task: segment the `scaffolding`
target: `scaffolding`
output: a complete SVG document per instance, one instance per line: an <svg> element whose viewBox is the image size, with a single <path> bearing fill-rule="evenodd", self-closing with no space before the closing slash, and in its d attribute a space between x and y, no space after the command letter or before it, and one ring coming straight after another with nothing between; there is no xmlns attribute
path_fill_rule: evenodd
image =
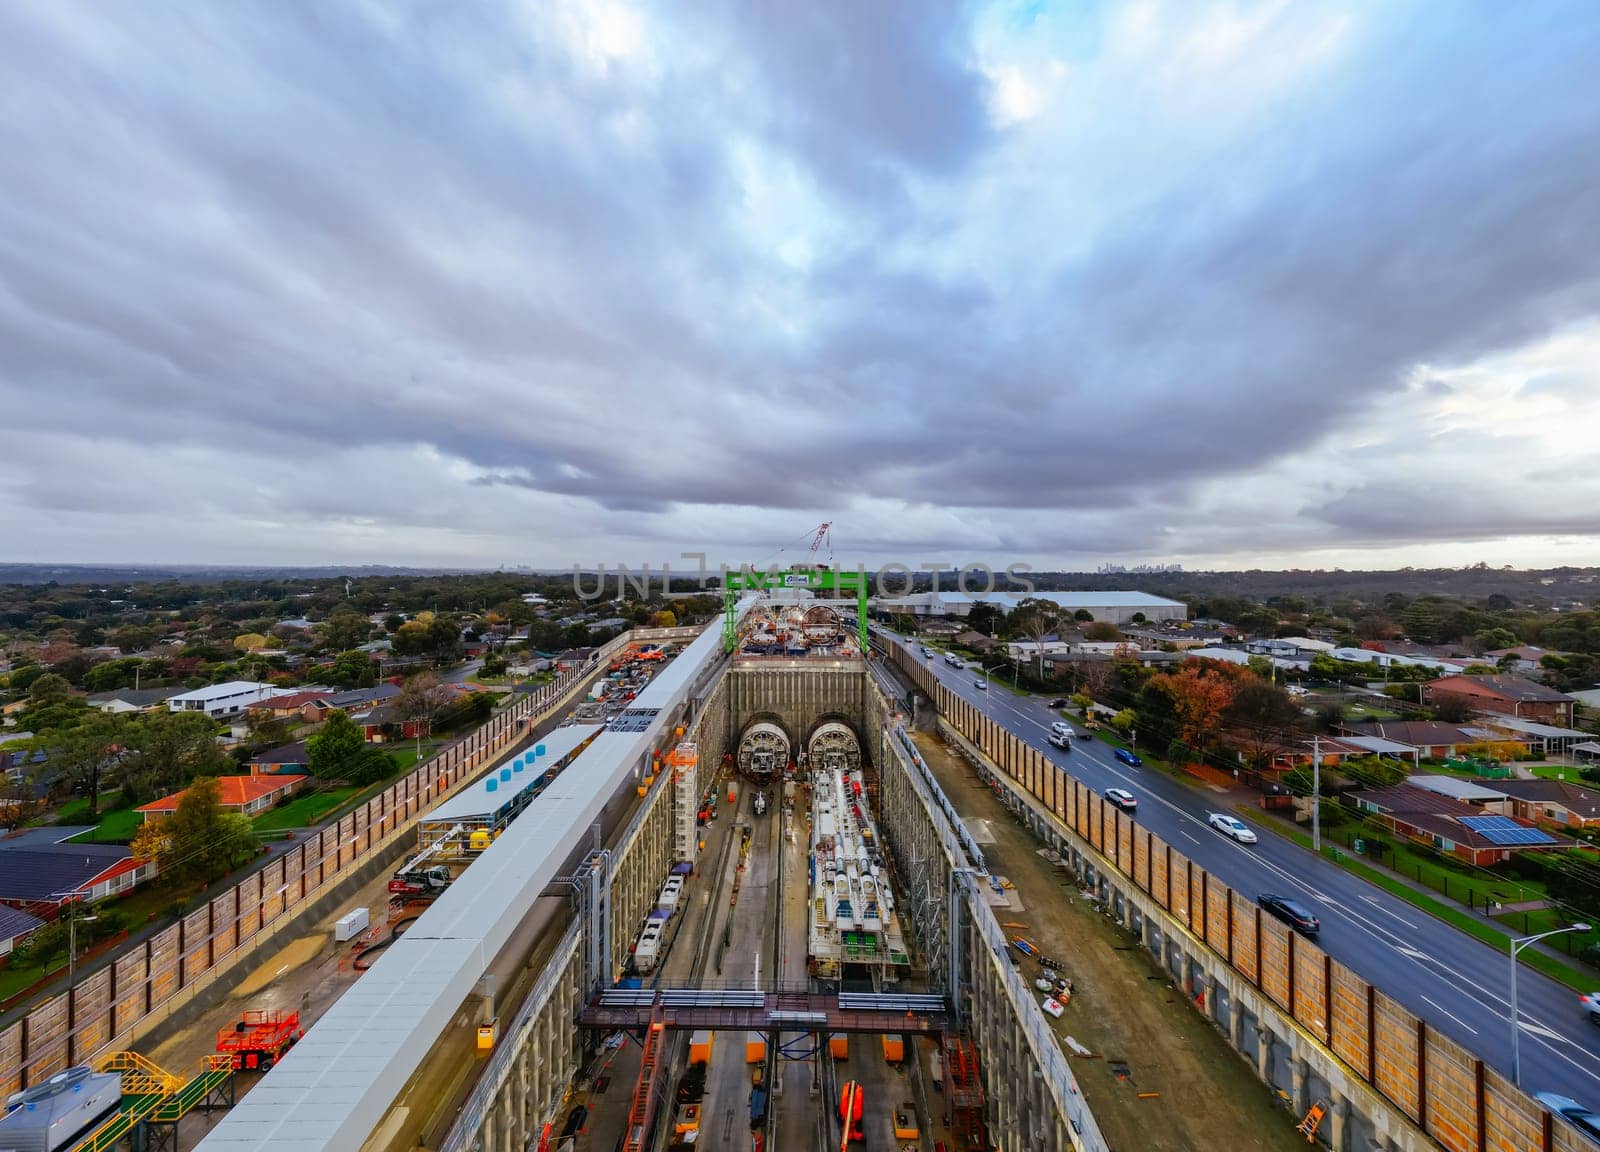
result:
<svg viewBox="0 0 1600 1152"><path fill-rule="evenodd" d="M985 1098L977 1049L965 1033L953 1033L942 1036L942 1045L947 1093L948 1123L953 1132L969 1147L988 1147Z"/></svg>
<svg viewBox="0 0 1600 1152"><path fill-rule="evenodd" d="M697 744L685 741L680 743L667 755L667 763L672 772L674 861L680 863L692 863L697 859L698 841L697 812L697 774L698 759Z"/></svg>

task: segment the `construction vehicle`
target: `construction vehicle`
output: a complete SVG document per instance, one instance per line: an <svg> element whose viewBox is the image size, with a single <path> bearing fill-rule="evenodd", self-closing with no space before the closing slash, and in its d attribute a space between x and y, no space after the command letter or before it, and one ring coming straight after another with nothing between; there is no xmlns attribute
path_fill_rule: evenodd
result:
<svg viewBox="0 0 1600 1152"><path fill-rule="evenodd" d="M233 1070L268 1071L303 1035L298 1011L246 1010L233 1028L221 1030L217 1035L216 1052L231 1057Z"/></svg>
<svg viewBox="0 0 1600 1152"><path fill-rule="evenodd" d="M751 1130L759 1129L765 1122L767 1114L767 1090L761 1086L756 1086L751 1089L749 1100L749 1126Z"/></svg>
<svg viewBox="0 0 1600 1152"><path fill-rule="evenodd" d="M767 808L767 798L765 792L757 792L753 800L754 814L758 817L763 816Z"/></svg>
<svg viewBox="0 0 1600 1152"><path fill-rule="evenodd" d="M441 864L424 868L403 868L395 873L388 884L388 892L392 895L399 895L411 899L430 899L440 895L454 879L449 869Z"/></svg>
<svg viewBox="0 0 1600 1152"><path fill-rule="evenodd" d="M845 1083L841 1090L839 1112L843 1134L842 1147L847 1147L852 1142L859 1142L865 1140L862 1125L865 1103L865 1094L859 1082L852 1080Z"/></svg>

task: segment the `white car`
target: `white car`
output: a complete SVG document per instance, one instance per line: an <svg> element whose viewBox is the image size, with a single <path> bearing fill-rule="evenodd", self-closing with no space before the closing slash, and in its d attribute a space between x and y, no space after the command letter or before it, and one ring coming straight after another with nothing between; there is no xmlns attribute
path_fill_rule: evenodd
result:
<svg viewBox="0 0 1600 1152"><path fill-rule="evenodd" d="M1049 743L1053 746L1067 751L1071 751L1071 740L1067 734L1052 731L1047 738Z"/></svg>
<svg viewBox="0 0 1600 1152"><path fill-rule="evenodd" d="M1074 738L1078 735L1071 726L1063 721L1056 721L1051 724L1051 732L1068 738Z"/></svg>
<svg viewBox="0 0 1600 1152"><path fill-rule="evenodd" d="M925 657L930 658L935 655L935 651L930 647L926 646L922 646L920 650L922 655Z"/></svg>
<svg viewBox="0 0 1600 1152"><path fill-rule="evenodd" d="M1113 787L1105 790L1104 795L1106 800L1126 812L1136 812L1138 804L1137 798L1129 790Z"/></svg>
<svg viewBox="0 0 1600 1152"><path fill-rule="evenodd" d="M1589 1020L1593 1024L1600 1025L1600 992L1585 995L1580 997L1580 1003Z"/></svg>
<svg viewBox="0 0 1600 1152"><path fill-rule="evenodd" d="M1258 840L1256 833L1236 817L1223 813L1208 813L1207 822L1216 830L1242 844L1254 844Z"/></svg>
<svg viewBox="0 0 1600 1152"><path fill-rule="evenodd" d="M986 679L981 679L981 678L974 681L974 686L981 690L988 690L989 685Z"/></svg>

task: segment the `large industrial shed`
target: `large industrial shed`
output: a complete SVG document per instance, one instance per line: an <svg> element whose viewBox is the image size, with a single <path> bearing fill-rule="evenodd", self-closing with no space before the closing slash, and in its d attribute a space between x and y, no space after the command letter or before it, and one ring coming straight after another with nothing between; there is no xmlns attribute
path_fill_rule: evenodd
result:
<svg viewBox="0 0 1600 1152"><path fill-rule="evenodd" d="M1047 600L1057 604L1070 616L1081 610L1088 612L1094 620L1120 624L1132 623L1134 615L1141 615L1146 622L1186 621L1188 609L1184 603L1136 591L1070 592L1037 592L1030 595L997 592L981 595L941 591L872 600L874 611L923 617L966 617L974 603L982 601L994 604L1009 612L1026 599Z"/></svg>

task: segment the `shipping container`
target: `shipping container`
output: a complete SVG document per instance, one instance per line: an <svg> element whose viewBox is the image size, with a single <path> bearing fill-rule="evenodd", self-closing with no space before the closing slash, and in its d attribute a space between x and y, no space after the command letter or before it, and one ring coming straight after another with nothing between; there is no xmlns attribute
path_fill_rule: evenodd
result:
<svg viewBox="0 0 1600 1152"><path fill-rule="evenodd" d="M880 1038L885 1061L892 1065L899 1065L904 1059L904 1049L903 1038L898 1034L882 1034Z"/></svg>
<svg viewBox="0 0 1600 1152"><path fill-rule="evenodd" d="M709 1064L713 1045L714 1034L708 1030L698 1030L691 1033L689 1052L689 1065L704 1064Z"/></svg>
<svg viewBox="0 0 1600 1152"><path fill-rule="evenodd" d="M833 1059L841 1061L848 1059L849 1051L849 1044L848 1035L843 1033L835 1033L829 1035L829 1052Z"/></svg>
<svg viewBox="0 0 1600 1152"><path fill-rule="evenodd" d="M757 1032L748 1032L746 1037L745 1052L745 1060L747 1064L756 1064L764 1062L766 1057L766 1040L764 1034Z"/></svg>

